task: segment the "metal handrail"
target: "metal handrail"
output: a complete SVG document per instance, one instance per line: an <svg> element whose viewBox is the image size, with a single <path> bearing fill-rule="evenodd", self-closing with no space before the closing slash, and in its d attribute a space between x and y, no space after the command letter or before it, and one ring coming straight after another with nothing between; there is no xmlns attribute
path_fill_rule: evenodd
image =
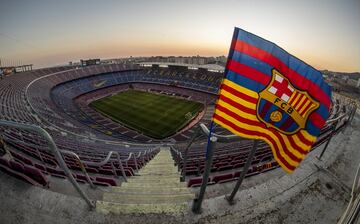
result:
<svg viewBox="0 0 360 224"><path fill-rule="evenodd" d="M135 155L133 153L129 153L128 158L124 160L126 164L126 166L128 166L128 162L131 158L132 157Z"/></svg>
<svg viewBox="0 0 360 224"><path fill-rule="evenodd" d="M233 135L223 135L217 134L213 132L212 131L212 136L218 137L217 138L218 140L223 139L231 139L239 137L240 136L235 135L231 134ZM210 132L206 125L204 123L200 123L199 125L203 133L207 136L208 136Z"/></svg>
<svg viewBox="0 0 360 224"><path fill-rule="evenodd" d="M135 157L139 159L139 161L142 157L141 156L142 152L140 152L139 151L138 156Z"/></svg>
<svg viewBox="0 0 360 224"><path fill-rule="evenodd" d="M125 162L129 161L132 156L133 153L129 153L128 158L124 160ZM127 164L126 163L126 165L127 165Z"/></svg>
<svg viewBox="0 0 360 224"><path fill-rule="evenodd" d="M178 150L177 149L176 150L174 146L170 146L170 150L174 151L182 160L183 158L182 153Z"/></svg>
<svg viewBox="0 0 360 224"><path fill-rule="evenodd" d="M327 124L337 121L341 119L347 115L349 113L343 113L343 114L338 116L338 117L331 119L327 120L326 123Z"/></svg>
<svg viewBox="0 0 360 224"><path fill-rule="evenodd" d="M86 169L85 168L84 164L81 160L77 154L71 151L65 150L61 150L59 151L63 154L67 154L72 156L75 157L75 158L80 166L80 167L91 187L91 188L95 188L95 186L92 181L88 174Z"/></svg>
<svg viewBox="0 0 360 224"><path fill-rule="evenodd" d="M81 164L85 164L87 165L99 167L104 165L109 162L110 158L111 159L112 155L116 155L118 161L120 166L121 172L125 182L127 182L127 177L122 162L124 161L126 162L126 166L128 166L128 161L132 158L130 157L134 157L135 164L136 168L136 171L138 171L138 167L136 157L134 153L130 153L127 159L121 161L121 157L119 153L115 151L110 151L104 160L99 162L83 161L80 158L76 153L71 151L65 150L59 150L61 153L70 154L76 158L80 165ZM20 142L14 139L10 140L13 141L17 143L22 143L28 146L38 149L38 148L47 149L46 147L34 145L30 143ZM92 181L88 178L90 185L92 185L91 187L94 187L93 186ZM144 150L149 152L150 153L154 150L152 149ZM113 170L116 174L115 166L114 168L113 163L111 165L113 166ZM84 174L86 172L85 176L89 176L85 168L85 170ZM142 152L139 152L138 158L141 156ZM83 171L82 167L80 167L82 170Z"/></svg>
<svg viewBox="0 0 360 224"><path fill-rule="evenodd" d="M124 169L121 159L120 154L118 152L114 151L110 151L107 156L103 161L97 162L85 161L83 162L87 165L99 167L104 165L108 163L111 158L112 155L116 155L117 159L117 160L119 163L121 172L125 182L127 182L127 178ZM114 173L117 174L116 171L115 167L114 167L113 163L111 163Z"/></svg>
<svg viewBox="0 0 360 224"><path fill-rule="evenodd" d="M110 159L113 154L117 155L117 158L119 162L122 175L126 183L127 181L126 174L125 174L123 166L121 161L120 156L117 152L113 151L110 151L107 156L104 160L100 162L82 161L78 155L74 152L66 150L58 150L63 154L67 154L72 156L76 159L79 164L81 169L85 175L88 181L92 188L95 188L90 178L88 178L88 174L84 164L99 167L105 165ZM38 149L40 148L43 150L47 150L47 147L44 147L40 145L35 145L30 143L22 142L8 137L4 138L8 141L17 143L18 144L23 144L30 147L35 148L38 153ZM115 167L114 167L112 163L113 169L113 171L116 173ZM42 158L40 153L39 152L40 158Z"/></svg>
<svg viewBox="0 0 360 224"><path fill-rule="evenodd" d="M136 172L138 172L138 165L136 157L136 156L133 152L132 156L133 155L135 167L136 168Z"/></svg>
<svg viewBox="0 0 360 224"><path fill-rule="evenodd" d="M12 121L8 121L0 120L0 125L17 128L23 129L29 131L35 132L42 136L48 142L50 151L54 152L55 157L58 162L59 165L64 171L69 180L80 195L86 202L89 206L91 210L92 209L96 207L95 203L92 201L90 199L80 187L79 185L74 178L71 172L68 168L63 158L54 141L48 132L42 128L38 126L26 124L18 123Z"/></svg>
<svg viewBox="0 0 360 224"><path fill-rule="evenodd" d="M180 165L180 161L184 159L183 158L182 154L179 150L175 149L175 148L174 146L170 146L170 150L174 152L175 154L176 152L176 156L175 161L177 165L178 169L179 172L181 170Z"/></svg>
<svg viewBox="0 0 360 224"><path fill-rule="evenodd" d="M5 132L5 135L2 136L5 141L9 142L13 142L17 144L21 144L32 147L37 150L36 151L37 155L42 163L45 163L43 157L40 152L39 149L40 148L42 148L42 145L41 147L39 142L39 145L34 145L30 143L26 143L23 139L23 137L21 141L20 141L11 136L8 136L8 133ZM19 134L21 134L20 132Z"/></svg>

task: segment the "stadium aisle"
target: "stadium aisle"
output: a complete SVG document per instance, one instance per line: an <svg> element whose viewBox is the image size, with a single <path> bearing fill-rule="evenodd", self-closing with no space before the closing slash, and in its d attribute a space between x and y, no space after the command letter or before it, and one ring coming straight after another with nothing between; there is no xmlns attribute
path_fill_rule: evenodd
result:
<svg viewBox="0 0 360 224"><path fill-rule="evenodd" d="M190 205L189 204L194 197L185 184L180 182L180 175L171 157L170 151L168 147L163 147L156 157L149 162L139 173L139 175L129 178L128 183L123 183L121 187L113 187L111 193L104 193L103 200L97 202L97 211L104 213L121 213L126 214L133 213L135 214L144 213L181 213L189 209Z"/></svg>

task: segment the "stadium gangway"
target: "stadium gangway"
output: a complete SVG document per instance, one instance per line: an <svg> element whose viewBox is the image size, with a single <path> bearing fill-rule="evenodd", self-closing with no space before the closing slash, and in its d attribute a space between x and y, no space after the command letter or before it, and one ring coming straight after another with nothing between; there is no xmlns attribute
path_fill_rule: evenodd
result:
<svg viewBox="0 0 360 224"><path fill-rule="evenodd" d="M96 162L84 161L84 163L88 165L95 166L99 167L104 165L108 163L112 156L113 155L115 155L119 164L121 172L125 182L127 182L127 179L123 165L123 162L125 162L126 166L128 166L128 162L133 158L134 163L136 170L137 173L139 169L139 167L137 161L137 159L141 159L144 164L145 162L145 156L146 156L155 150L156 149L148 149L144 151L140 151L136 157L136 154L131 152L126 160L122 160L119 153L115 151L110 151L107 156L104 160L100 162ZM114 173L116 173L116 171L113 163L111 163Z"/></svg>
<svg viewBox="0 0 360 224"><path fill-rule="evenodd" d="M74 178L71 172L68 168L63 158L54 141L47 131L46 131L42 128L34 125L24 124L14 122L10 121L6 121L0 120L0 125L4 126L17 128L22 129L28 131L35 132L42 136L48 142L49 148L54 155L58 162L60 167L63 169L66 175L76 190L80 195L86 202L89 205L90 209L94 209L96 205L95 206L95 202L90 200L90 199L80 187L79 185Z"/></svg>
<svg viewBox="0 0 360 224"><path fill-rule="evenodd" d="M127 182L127 178L123 166L123 162L121 158L119 153L115 151L110 151L107 156L103 161L97 162L86 161L82 161L78 155L74 152L66 150L59 150L56 145L49 133L40 127L33 125L18 123L11 121L6 121L0 120L0 125L10 127L17 128L38 133L41 136L47 141L51 152L53 153L60 167L65 173L67 177L79 194L84 199L91 209L95 209L95 202L90 200L90 199L80 187L63 159L62 154L67 154L75 158L80 166L80 167L91 187L91 188L95 188L95 187L85 168L84 164L99 167L104 165L108 163L113 155L116 156L125 182ZM140 151L137 156L133 153L129 153L128 159L123 160L128 166L128 161L133 157L136 169L138 172L138 167L137 158L142 159L143 162L145 162L145 157L154 151L156 149L149 149L142 152ZM42 148L47 150L47 147L36 146L26 143L26 145L31 146L37 149ZM116 173L115 168L113 163L111 163L114 173ZM17 141L12 139L11 139L11 141ZM23 144L26 142L20 142Z"/></svg>

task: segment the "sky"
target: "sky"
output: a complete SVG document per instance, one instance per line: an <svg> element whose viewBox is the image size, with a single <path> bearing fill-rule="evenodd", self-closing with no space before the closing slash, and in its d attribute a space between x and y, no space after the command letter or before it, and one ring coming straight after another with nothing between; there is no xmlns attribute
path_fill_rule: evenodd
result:
<svg viewBox="0 0 360 224"><path fill-rule="evenodd" d="M347 72L360 71L360 0L251 0L245 1L219 0L76 0L0 0L0 58L3 64L20 63L32 63L37 67L44 67L62 64L88 58L99 58L103 59L133 56L152 56L159 55L190 56L194 55L209 56L227 55L235 26L246 30L273 42L316 68Z"/></svg>

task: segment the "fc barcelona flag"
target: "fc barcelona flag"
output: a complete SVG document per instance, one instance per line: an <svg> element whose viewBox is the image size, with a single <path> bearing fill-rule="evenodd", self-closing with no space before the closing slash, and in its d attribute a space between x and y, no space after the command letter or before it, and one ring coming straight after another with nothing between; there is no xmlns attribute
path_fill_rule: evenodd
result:
<svg viewBox="0 0 360 224"><path fill-rule="evenodd" d="M331 99L331 90L329 85L324 81L321 73L273 43L241 29L235 28L225 72L225 77L220 88L219 96L213 117L213 121L237 135L247 138L264 140L270 145L275 159L284 170L290 173L296 168L311 148L325 123L329 115Z"/></svg>

